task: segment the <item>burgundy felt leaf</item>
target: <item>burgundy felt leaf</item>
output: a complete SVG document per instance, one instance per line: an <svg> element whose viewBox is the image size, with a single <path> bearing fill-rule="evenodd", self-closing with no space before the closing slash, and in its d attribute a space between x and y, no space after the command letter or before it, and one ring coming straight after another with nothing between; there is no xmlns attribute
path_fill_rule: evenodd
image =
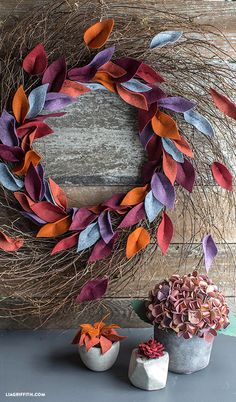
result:
<svg viewBox="0 0 236 402"><path fill-rule="evenodd" d="M114 63L123 68L126 72L125 74L120 77L114 78L114 82L119 83L127 82L128 81L132 78L133 78L136 73L142 62L132 58L127 57L123 57L125 58L122 58L114 60Z"/></svg>
<svg viewBox="0 0 236 402"><path fill-rule="evenodd" d="M177 163L177 169L176 182L187 190L191 193L192 192L195 181L195 170L192 164L186 159L184 159L184 163Z"/></svg>
<svg viewBox="0 0 236 402"><path fill-rule="evenodd" d="M162 220L157 230L157 242L163 254L166 254L173 236L173 225L171 220L168 215L164 212L163 211Z"/></svg>
<svg viewBox="0 0 236 402"><path fill-rule="evenodd" d="M137 76L141 78L146 82L151 84L160 83L164 82L165 80L161 75L161 74L157 72L150 66L144 63L141 63L136 73Z"/></svg>
<svg viewBox="0 0 236 402"><path fill-rule="evenodd" d="M43 166L39 165L35 167L31 162L27 172L25 176L25 188L30 197L35 201L41 201L44 195L44 189L43 174L42 167Z"/></svg>
<svg viewBox="0 0 236 402"><path fill-rule="evenodd" d="M156 136L153 130L151 123L148 123L148 124L143 130L141 134L139 135L140 141L144 149L146 149L149 142L152 138L154 136Z"/></svg>
<svg viewBox="0 0 236 402"><path fill-rule="evenodd" d="M120 207L120 204L125 195L125 193L117 193L110 198L102 203L102 207L103 206L110 208L112 210L118 210L116 209ZM121 207L124 209L124 206ZM126 207L125 208L126 210Z"/></svg>
<svg viewBox="0 0 236 402"><path fill-rule="evenodd" d="M91 280L84 285L81 289L80 293L79 294L76 298L76 303L81 303L86 301L90 301L100 299L106 292L108 285L109 281L107 277L103 277L105 278Z"/></svg>
<svg viewBox="0 0 236 402"><path fill-rule="evenodd" d="M87 208L85 207L81 207L83 208L79 208L79 209L75 214L69 230L82 230L84 229L97 218L97 215L92 212Z"/></svg>
<svg viewBox="0 0 236 402"><path fill-rule="evenodd" d="M15 128L16 122L14 117L5 110L3 110L3 111L0 118L0 139L2 143L2 144L10 146L17 146L19 145L19 141L16 134L16 130Z"/></svg>
<svg viewBox="0 0 236 402"><path fill-rule="evenodd" d="M110 212L108 211L104 211L99 215L98 219L98 223L101 236L105 243L108 244L114 235L114 231L113 230L111 221Z"/></svg>
<svg viewBox="0 0 236 402"><path fill-rule="evenodd" d="M132 208L126 215L119 225L118 228L121 229L129 227L138 223L142 220L145 219L145 214L144 205L143 201Z"/></svg>
<svg viewBox="0 0 236 402"><path fill-rule="evenodd" d="M66 213L59 207L49 202L45 201L41 201L33 204L34 205L30 205L31 210L38 216L42 219L49 223L52 223L57 221L65 217Z"/></svg>
<svg viewBox="0 0 236 402"><path fill-rule="evenodd" d="M4 250L6 252L11 252L16 251L23 246L24 242L24 240L23 239L15 238L10 237L4 233L0 231L0 250Z"/></svg>
<svg viewBox="0 0 236 402"><path fill-rule="evenodd" d="M149 107L147 111L142 109L141 108L138 112L138 116L139 132L141 134L145 128L157 112L157 103L152 103Z"/></svg>
<svg viewBox="0 0 236 402"><path fill-rule="evenodd" d="M149 106L150 105L153 103L155 103L161 99L161 98L166 97L166 93L160 88L157 86L153 86L152 84L152 89L149 91L144 92L143 94L145 97Z"/></svg>
<svg viewBox="0 0 236 402"><path fill-rule="evenodd" d="M108 242L110 243L105 243L103 239L101 239L97 242L93 248L92 252L88 260L89 263L101 260L107 258L111 253L113 249L115 243L116 237L114 237Z"/></svg>
<svg viewBox="0 0 236 402"><path fill-rule="evenodd" d="M218 252L217 246L216 245L211 235L209 234L207 235L205 235L202 241L203 250L204 254L205 261L205 265L207 272L208 272L214 259Z"/></svg>
<svg viewBox="0 0 236 402"><path fill-rule="evenodd" d="M66 115L66 112L56 112L54 113L49 113L45 115L40 115L34 118L34 121L43 121L47 119L47 118L56 117L61 117Z"/></svg>
<svg viewBox="0 0 236 402"><path fill-rule="evenodd" d="M224 95L219 93L215 89L211 88L210 91L212 98L217 108L226 115L236 120L236 105L229 99Z"/></svg>
<svg viewBox="0 0 236 402"><path fill-rule="evenodd" d="M148 156L149 161L152 161L159 162L162 155L162 146L161 139L159 136L155 135L148 141L146 148Z"/></svg>
<svg viewBox="0 0 236 402"><path fill-rule="evenodd" d="M48 67L44 73L42 80L42 84L49 84L48 87L48 92L59 92L66 78L67 70L66 61L64 56L61 56L51 64Z"/></svg>
<svg viewBox="0 0 236 402"><path fill-rule="evenodd" d="M232 175L226 167L226 166L221 163L217 162L213 162L211 167L213 176L215 180L221 187L230 191L232 191Z"/></svg>
<svg viewBox="0 0 236 402"><path fill-rule="evenodd" d="M163 173L159 172L158 173L154 173L154 174L151 181L151 187L155 198L168 208L172 209L174 207L175 199L175 190L169 179L163 174Z"/></svg>
<svg viewBox="0 0 236 402"><path fill-rule="evenodd" d="M150 183L151 179L156 168L158 164L158 162L154 160L155 161L149 161L145 162L142 168L141 176L142 182L142 183L147 184L145 183Z"/></svg>
<svg viewBox="0 0 236 402"><path fill-rule="evenodd" d="M28 74L35 75L39 75L43 73L46 70L48 62L47 55L44 48L43 44L40 43L24 58L23 63L23 68Z"/></svg>
<svg viewBox="0 0 236 402"><path fill-rule="evenodd" d="M8 162L20 162L24 157L24 151L19 147L15 146L11 146L0 144L0 158Z"/></svg>
<svg viewBox="0 0 236 402"><path fill-rule="evenodd" d="M32 133L33 133L33 140L38 139L51 134L54 132L47 124L41 121L30 121L26 123L17 128L17 134L19 138L21 138Z"/></svg>
<svg viewBox="0 0 236 402"><path fill-rule="evenodd" d="M57 253L62 251L67 250L73 247L78 243L78 239L79 233L74 233L74 234L59 241L54 247L51 253L51 255L53 255Z"/></svg>

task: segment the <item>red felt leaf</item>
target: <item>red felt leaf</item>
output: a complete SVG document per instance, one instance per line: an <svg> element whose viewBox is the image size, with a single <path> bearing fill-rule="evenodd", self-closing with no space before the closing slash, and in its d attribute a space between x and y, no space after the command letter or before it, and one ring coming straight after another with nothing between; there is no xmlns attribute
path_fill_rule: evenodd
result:
<svg viewBox="0 0 236 402"><path fill-rule="evenodd" d="M148 105L145 96L141 93L136 93L129 90L119 85L117 85L117 91L119 95L124 101L133 106L140 109L148 110Z"/></svg>
<svg viewBox="0 0 236 402"><path fill-rule="evenodd" d="M46 84L47 83L49 84L48 88L48 92L59 92L66 78L67 70L66 61L64 56L61 56L51 64L48 67L44 73L42 80L42 84Z"/></svg>
<svg viewBox="0 0 236 402"><path fill-rule="evenodd" d="M65 193L61 188L61 187L54 182L51 178L48 179L49 183L51 192L53 199L57 205L61 207L66 210L68 207L68 201Z"/></svg>
<svg viewBox="0 0 236 402"><path fill-rule="evenodd" d="M111 347L112 345L112 341L111 341L105 337L103 336L100 337L100 342L102 354L106 353Z"/></svg>
<svg viewBox="0 0 236 402"><path fill-rule="evenodd" d="M8 236L2 232L0 230L0 249L5 251L8 252L16 251L23 246L24 242L24 240L17 238L13 238Z"/></svg>
<svg viewBox="0 0 236 402"><path fill-rule="evenodd" d="M31 207L32 211L38 216L42 219L47 222L55 222L61 219L66 215L65 213L60 207L56 206L49 202L45 201L41 201L41 202L34 203Z"/></svg>
<svg viewBox="0 0 236 402"><path fill-rule="evenodd" d="M177 149L181 151L182 153L191 158L193 158L194 157L193 152L188 143L181 135L179 140L173 140L174 143Z"/></svg>
<svg viewBox="0 0 236 402"><path fill-rule="evenodd" d="M53 255L57 253L62 251L67 250L73 247L77 244L78 240L79 233L74 233L74 234L59 241L54 247L51 253L51 255Z"/></svg>
<svg viewBox="0 0 236 402"><path fill-rule="evenodd" d="M236 120L236 105L229 99L224 95L219 93L215 89L211 88L210 91L212 98L217 108L226 115Z"/></svg>
<svg viewBox="0 0 236 402"><path fill-rule="evenodd" d="M21 206L26 212L30 212L31 214L32 210L31 207L36 203L29 197L25 194L22 192L14 192L14 195L17 200Z"/></svg>
<svg viewBox="0 0 236 402"><path fill-rule="evenodd" d="M137 71L136 75L141 78L147 83L153 84L157 83L161 83L165 81L165 80L161 75L161 74L157 72L150 66L144 63L142 63L139 67Z"/></svg>
<svg viewBox="0 0 236 402"><path fill-rule="evenodd" d="M165 174L168 178L173 185L174 183L176 178L177 172L177 163L163 148L163 170Z"/></svg>
<svg viewBox="0 0 236 402"><path fill-rule="evenodd" d="M167 251L173 236L173 225L171 220L168 215L164 212L163 211L162 220L157 230L157 242L163 254L166 254Z"/></svg>
<svg viewBox="0 0 236 402"><path fill-rule="evenodd" d="M195 170L192 164L186 159L184 159L184 163L177 163L177 169L176 182L190 192L192 192L195 181Z"/></svg>
<svg viewBox="0 0 236 402"><path fill-rule="evenodd" d="M44 48L43 44L40 43L24 58L23 63L23 69L29 74L33 75L37 75L41 74L46 70L48 61L47 59L47 55Z"/></svg>
<svg viewBox="0 0 236 402"><path fill-rule="evenodd" d="M101 298L106 292L108 285L108 279L109 278L105 277L104 278L91 280L88 282L82 287L80 292L76 299L76 303L81 303L87 301L96 300Z"/></svg>
<svg viewBox="0 0 236 402"><path fill-rule="evenodd" d="M217 162L213 162L211 167L213 176L215 180L221 187L230 191L232 191L232 175L229 171L224 164Z"/></svg>
<svg viewBox="0 0 236 402"><path fill-rule="evenodd" d="M31 140L32 143L32 140L41 138L54 132L47 124L41 121L28 121L28 122L24 124L17 128L17 134L20 139L26 135L29 135L33 133L35 134Z"/></svg>
<svg viewBox="0 0 236 402"><path fill-rule="evenodd" d="M66 80L65 80L59 92L73 97L77 97L83 94L91 91L91 89L80 83L74 81Z"/></svg>

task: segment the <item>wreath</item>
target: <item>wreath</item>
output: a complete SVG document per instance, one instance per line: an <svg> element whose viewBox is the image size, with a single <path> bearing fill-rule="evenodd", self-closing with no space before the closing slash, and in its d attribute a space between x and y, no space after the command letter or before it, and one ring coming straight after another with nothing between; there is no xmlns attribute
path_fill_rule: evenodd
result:
<svg viewBox="0 0 236 402"><path fill-rule="evenodd" d="M111 46L97 52L85 66L77 65L70 67L63 55L50 62L43 43L39 43L23 58L22 67L24 73L37 78L37 84L25 90L23 84L19 86L12 98L11 109L3 110L0 120L0 159L0 182L4 189L12 192L21 209L19 213L40 227L36 232L36 238L52 239L51 256L73 249L87 265L110 257L120 244L119 239L126 236L125 254L128 261L149 246L154 229L157 244L164 255L167 251L172 239L174 229L168 210L174 208L176 196L176 184L191 194L195 183L196 169L194 162L194 153L185 136L186 124L203 134L202 141L212 140L215 131L209 119L197 110L197 101L168 92L168 83L164 75L142 60L132 57L114 57L115 46ZM147 160L142 169L142 185L131 189L125 194L119 193L97 205L76 208L69 205L67 197L62 188L46 175L44 162L41 157L34 149L34 142L54 132L47 122L47 118L62 117L66 114L66 107L76 102L78 96L101 89L109 91L117 95L124 101L137 109L140 142L147 154ZM97 22L84 31L84 44L93 51L102 48L109 38L114 26L114 19L108 18ZM100 298L106 293L109 277L105 271L103 275L84 282L75 301L79 303ZM219 160L213 160L210 167L215 182L225 189L232 191L232 175L226 166ZM182 31L163 31L154 36L150 43L150 47L154 53L165 46L170 46L181 40ZM209 88L214 105L225 114L235 119L236 109L235 105L215 88ZM206 269L209 270L217 251L217 247L209 231L203 238L203 248ZM6 252L18 251L25 244L22 239L9 236L4 231L0 233L0 248ZM174 118L179 113L184 122L183 127Z"/></svg>

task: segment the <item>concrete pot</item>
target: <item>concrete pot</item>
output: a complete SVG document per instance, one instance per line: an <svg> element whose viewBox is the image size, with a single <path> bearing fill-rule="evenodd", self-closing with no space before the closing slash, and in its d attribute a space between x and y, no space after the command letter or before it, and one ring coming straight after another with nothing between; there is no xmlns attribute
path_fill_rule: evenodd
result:
<svg viewBox="0 0 236 402"><path fill-rule="evenodd" d="M154 328L154 338L165 346L165 350L169 353L170 362L169 363L169 370L176 373L189 374L203 369L208 366L210 359L212 347L213 342L208 342L203 339L196 336L190 339L185 339L182 337L178 337L173 330L169 330L159 329L156 325Z"/></svg>
<svg viewBox="0 0 236 402"><path fill-rule="evenodd" d="M132 351L129 367L128 377L131 383L136 387L146 390L156 390L164 388L166 384L168 372L169 357L167 352L164 352L164 355L162 357L154 359L150 359L143 357L138 357L138 350L137 348Z"/></svg>
<svg viewBox="0 0 236 402"><path fill-rule="evenodd" d="M92 347L87 353L85 346L83 345L78 347L79 354L81 359L87 368L94 371L105 371L111 368L117 359L120 347L120 342L114 342L111 347L106 353L102 354L101 352L101 348L99 347Z"/></svg>

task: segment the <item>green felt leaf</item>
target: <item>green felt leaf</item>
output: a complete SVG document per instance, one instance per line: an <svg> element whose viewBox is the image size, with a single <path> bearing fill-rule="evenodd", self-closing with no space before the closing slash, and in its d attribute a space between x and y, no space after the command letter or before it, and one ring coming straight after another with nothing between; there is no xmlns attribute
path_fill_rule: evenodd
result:
<svg viewBox="0 0 236 402"><path fill-rule="evenodd" d="M230 323L226 329L223 329L219 331L219 334L223 334L224 335L236 337L236 316L235 316L231 314L230 313L229 318Z"/></svg>
<svg viewBox="0 0 236 402"><path fill-rule="evenodd" d="M145 300L140 300L136 299L131 301L131 305L133 309L138 316L141 320L150 324L152 324L146 315L146 311Z"/></svg>

